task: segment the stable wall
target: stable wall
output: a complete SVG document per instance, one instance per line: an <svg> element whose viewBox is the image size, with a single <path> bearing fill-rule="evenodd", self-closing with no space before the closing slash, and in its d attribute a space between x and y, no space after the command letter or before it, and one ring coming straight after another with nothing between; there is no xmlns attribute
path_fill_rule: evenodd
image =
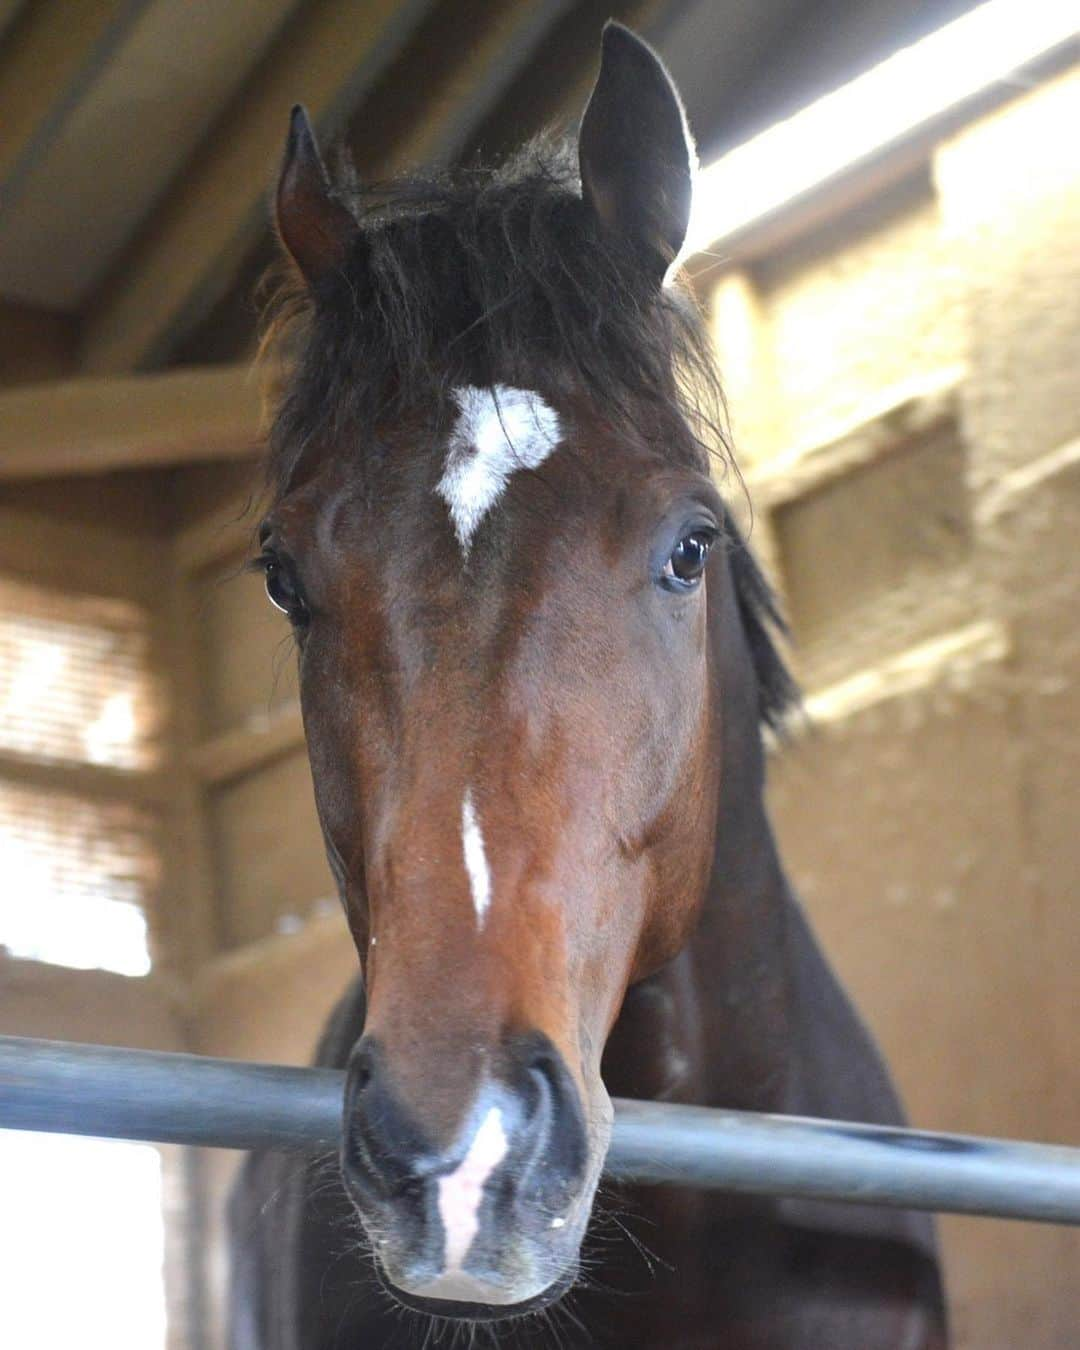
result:
<svg viewBox="0 0 1080 1350"><path fill-rule="evenodd" d="M136 605L150 617L151 659L161 680L165 680L165 638L157 618L167 583L160 552L161 515L141 475L117 475L95 482L6 484L0 491L0 575L69 594L116 599ZM38 962L10 959L0 948L0 1026L5 1034L53 1037L134 1045L158 1049L179 1049L185 1045L183 1001L171 955L177 944L174 920L183 900L175 890L166 846L164 878L149 917L156 970L149 978L136 980L100 971L72 971ZM61 787L103 800L112 799L165 814L171 802L167 776L161 773L123 775L87 766L77 769L30 766L0 754L0 773L11 781L46 787ZM170 732L166 728L161 749L163 760L170 758Z"/></svg>
<svg viewBox="0 0 1080 1350"><path fill-rule="evenodd" d="M294 653L286 619L268 604L261 579L243 567L255 551L259 470L250 465L175 471L167 488L172 528L170 608L179 631L189 634L174 671L183 748L175 766L178 796L182 799L189 920L189 1011L192 1045L205 1055L302 1065L310 1062L321 1028L358 964L327 865L315 811L298 703ZM193 1168L203 1212L199 1258L205 1346L224 1347L229 1272L225 1222L225 1201L242 1156L224 1151L198 1150Z"/></svg>
<svg viewBox="0 0 1080 1350"><path fill-rule="evenodd" d="M1075 828L1080 782L1080 582L1076 542L1080 535L1080 167L1074 141L1062 133L1080 117L1080 80L1074 70L998 109L939 145L924 168L872 202L767 258L713 280L713 323L728 383L736 443L756 509L755 540L785 597L793 628L795 664L807 692L807 717L771 762L770 803L790 873L835 964L882 1044L916 1124L933 1128L1080 1143L1080 1083L1076 1071L1080 950L1080 841ZM957 1345L975 1350L1042 1350L1073 1345L1080 1334L1080 1239L1069 1229L948 1218L941 1223Z"/></svg>
<svg viewBox="0 0 1080 1350"><path fill-rule="evenodd" d="M190 1048L186 991L181 973L185 903L165 822L174 808L169 776L163 769L134 775L92 767L40 766L0 753L0 777L30 787L73 791L96 802L112 801L137 807L156 819L163 871L147 914L155 969L143 979L97 970L73 970L43 962L12 958L0 947L0 1033L177 1052ZM99 479L5 485L0 491L0 575L66 593L110 598L134 604L150 616L150 658L156 674L166 683L168 639L161 622L168 581L160 550L165 523L151 484L143 475L121 475ZM166 1291L169 1350L191 1350L198 1342L191 1315L193 1305L186 1252L191 1231L187 1163L183 1149L161 1148L166 1214ZM161 749L163 764L173 757L172 729L166 725ZM0 877L0 886L13 884L8 874Z"/></svg>

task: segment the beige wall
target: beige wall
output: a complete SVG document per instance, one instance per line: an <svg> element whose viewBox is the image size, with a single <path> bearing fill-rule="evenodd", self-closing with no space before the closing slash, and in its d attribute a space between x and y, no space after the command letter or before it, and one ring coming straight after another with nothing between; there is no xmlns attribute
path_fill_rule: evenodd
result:
<svg viewBox="0 0 1080 1350"><path fill-rule="evenodd" d="M356 955L339 909L316 818L298 705L294 653L287 622L266 600L260 579L245 570L258 516L234 468L203 468L173 475L169 493L177 526L170 553L171 609L175 629L189 639L178 645L174 675L182 737L175 767L184 830L189 919L186 929L192 1047L205 1054L292 1064L309 1064L323 1024L356 968ZM240 1156L210 1149L199 1153L197 1175L205 1219L200 1246L206 1345L224 1346L228 1272L224 1207Z"/></svg>
<svg viewBox="0 0 1080 1350"><path fill-rule="evenodd" d="M1074 829L1080 791L1080 397L1080 168L1074 139L1061 133L1080 118L1080 79L1074 71L985 117L936 149L929 167L872 204L752 268L716 279L713 312L738 445L758 514L756 537L787 599L810 720L772 761L770 801L790 872L838 968L881 1041L916 1122L927 1127L1080 1143L1080 1079L1076 1067L1080 957L1080 837ZM942 1224L958 1344L978 1350L1073 1346L1080 1335L1080 1239L1065 1229L950 1218Z"/></svg>
<svg viewBox="0 0 1080 1350"><path fill-rule="evenodd" d="M50 588L136 603L151 616L151 657L165 681L162 597L169 587L160 549L162 517L157 498L142 475L118 475L94 482L36 483L0 489L0 573ZM79 971L0 955L0 1033L175 1051L189 1048L186 992L178 979L173 956L181 940L183 896L178 892L171 848L164 842L164 873L149 919L155 970L147 978L132 978L103 971ZM166 1287L169 1350L187 1350L194 1342L188 1333L191 1306L189 1272L185 1257L189 1216L186 1163L181 1149L161 1148L167 1227ZM126 780L124 775L96 773L90 766L69 779L61 769L50 785L91 793L105 791L168 817L172 801L166 774ZM37 781L50 784L47 771Z"/></svg>
<svg viewBox="0 0 1080 1350"><path fill-rule="evenodd" d="M154 618L167 585L154 532L160 515L141 478L124 476L92 484L74 484L58 494L54 484L32 484L0 490L0 573L50 588L134 602L152 617L152 651L160 661L162 633ZM0 953L0 1032L178 1049L185 1043L181 996L171 976L167 954L175 943L169 915L181 901L166 881L150 922L155 950L164 956L162 971L149 979L134 980L104 972L77 972L32 962L12 961ZM129 802L165 809L168 790L159 778L125 781L119 775L97 774L90 768L79 774L76 790L111 790ZM61 769L55 786L68 782Z"/></svg>

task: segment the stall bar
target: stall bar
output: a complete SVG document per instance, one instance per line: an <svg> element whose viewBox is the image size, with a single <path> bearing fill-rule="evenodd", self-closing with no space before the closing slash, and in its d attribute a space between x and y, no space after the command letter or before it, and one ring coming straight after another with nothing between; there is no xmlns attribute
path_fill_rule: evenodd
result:
<svg viewBox="0 0 1080 1350"><path fill-rule="evenodd" d="M660 1103L618 1100L607 1174L625 1180L1080 1225L1080 1149ZM272 1066L191 1056L0 1036L0 1128L69 1133L226 1148L322 1151L335 1146L340 1134L344 1075L335 1071Z"/></svg>

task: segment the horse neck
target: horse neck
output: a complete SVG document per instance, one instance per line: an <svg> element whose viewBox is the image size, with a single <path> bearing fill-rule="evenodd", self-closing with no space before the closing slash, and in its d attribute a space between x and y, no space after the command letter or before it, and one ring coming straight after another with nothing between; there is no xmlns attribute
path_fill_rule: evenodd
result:
<svg viewBox="0 0 1080 1350"><path fill-rule="evenodd" d="M759 722L756 678L732 590L710 613L714 679L712 693L719 716L716 751L721 757L721 784L711 870L697 927L688 945L672 963L629 991L605 1057L604 1076L611 1094L682 1101L747 1110L781 1110L789 1071L789 918L793 902L764 804L764 752Z"/></svg>

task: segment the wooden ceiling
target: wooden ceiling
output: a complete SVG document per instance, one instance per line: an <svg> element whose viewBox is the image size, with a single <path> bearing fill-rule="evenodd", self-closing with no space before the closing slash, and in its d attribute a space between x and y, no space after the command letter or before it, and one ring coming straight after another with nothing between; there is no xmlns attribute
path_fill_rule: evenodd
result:
<svg viewBox="0 0 1080 1350"><path fill-rule="evenodd" d="M291 104L305 102L322 133L348 142L362 173L383 175L410 166L502 151L554 120L574 124L594 73L600 28L609 15L623 19L659 46L680 85L706 157L970 5L971 0L568 0L77 0L0 0L0 388L64 379L67 417L89 387L88 408L112 396L130 453L143 412L128 419L122 408L139 374L212 363L236 369L252 350L255 321L252 285L272 253L268 200ZM25 394L19 396L21 454L15 456L10 432L0 433L0 477L23 476L33 458ZM64 451L51 431L41 472L98 459ZM182 403L181 384L160 385L171 417ZM216 386L225 393L241 386L230 373Z"/></svg>

